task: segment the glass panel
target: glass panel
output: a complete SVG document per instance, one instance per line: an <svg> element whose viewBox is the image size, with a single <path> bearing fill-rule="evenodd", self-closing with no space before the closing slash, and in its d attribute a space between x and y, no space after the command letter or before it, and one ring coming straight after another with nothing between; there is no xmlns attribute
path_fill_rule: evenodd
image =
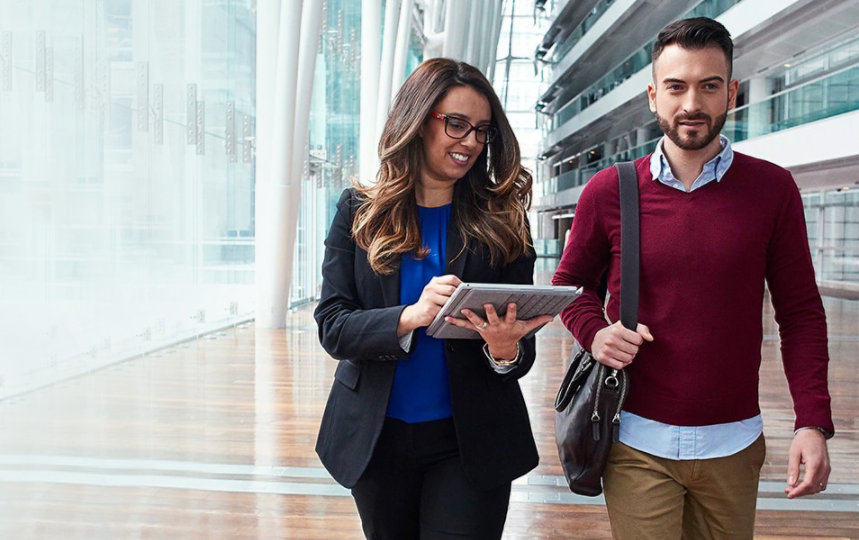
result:
<svg viewBox="0 0 859 540"><path fill-rule="evenodd" d="M859 109L859 65L793 89L783 92L765 100L735 110L728 116L723 133L735 142L785 129Z"/></svg>
<svg viewBox="0 0 859 540"><path fill-rule="evenodd" d="M10 43L11 65L0 88L0 297L17 308L0 315L0 395L7 395L251 316L253 311L253 152L255 15L245 0L170 2L40 0L0 3L0 42Z"/></svg>
<svg viewBox="0 0 859 540"><path fill-rule="evenodd" d="M859 286L859 191L843 189L804 194L803 199L807 224L809 243L815 267L817 280L829 286L848 284L852 287Z"/></svg>

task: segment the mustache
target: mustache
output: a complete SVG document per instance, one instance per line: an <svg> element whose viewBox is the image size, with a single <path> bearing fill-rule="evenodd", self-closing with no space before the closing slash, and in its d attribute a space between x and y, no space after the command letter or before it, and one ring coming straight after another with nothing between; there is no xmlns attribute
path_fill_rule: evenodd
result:
<svg viewBox="0 0 859 540"><path fill-rule="evenodd" d="M674 117L675 122L690 121L711 121L711 117L705 113L696 113L692 114L682 113Z"/></svg>

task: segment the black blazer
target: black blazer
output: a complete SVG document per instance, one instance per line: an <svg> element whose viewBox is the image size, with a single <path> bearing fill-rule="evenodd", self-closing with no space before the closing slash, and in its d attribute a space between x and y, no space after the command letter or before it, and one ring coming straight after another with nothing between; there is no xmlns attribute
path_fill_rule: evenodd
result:
<svg viewBox="0 0 859 540"><path fill-rule="evenodd" d="M399 299L400 271L384 276L376 274L369 265L366 252L355 244L350 232L354 213L359 204L354 189L347 189L342 194L325 245L321 299L314 313L322 346L339 363L320 427L316 450L324 466L339 483L349 488L355 485L369 462L384 421L397 362L408 357L400 345L396 330L400 315L404 308ZM454 421L463 467L468 478L476 486L483 489L509 482L538 465L538 456L518 378L529 372L535 358L535 341L533 337L520 341L522 356L517 367L503 376L492 369L482 351L483 340L446 340L444 348L448 367ZM467 282L533 283L534 249L505 267L490 266L486 247L472 245L453 261L463 244L452 219L447 238L447 272Z"/></svg>

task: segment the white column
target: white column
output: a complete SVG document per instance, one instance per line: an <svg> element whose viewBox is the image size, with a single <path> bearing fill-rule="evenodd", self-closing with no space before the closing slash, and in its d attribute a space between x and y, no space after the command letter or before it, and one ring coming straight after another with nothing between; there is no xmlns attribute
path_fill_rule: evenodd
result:
<svg viewBox="0 0 859 540"><path fill-rule="evenodd" d="M644 127L639 127L635 129L636 139L634 145L635 147L639 146L643 144L647 141L648 133L648 129Z"/></svg>
<svg viewBox="0 0 859 540"><path fill-rule="evenodd" d="M385 10L385 27L382 45L382 54L380 66L379 86L377 96L375 131L374 141L378 141L382 133L391 101L392 78L393 74L395 49L397 43L398 25L400 18L401 0L387 0Z"/></svg>
<svg viewBox="0 0 859 540"><path fill-rule="evenodd" d="M463 23L467 28L463 35L465 42L463 45L462 60L469 64L477 66L478 68L476 55L477 45L480 39L480 26L482 18L481 7L482 0L470 0L469 5L465 5L465 9L469 9L469 14L467 18Z"/></svg>
<svg viewBox="0 0 859 540"><path fill-rule="evenodd" d="M442 49L445 37L443 33L444 17L443 5L443 0L421 0L424 2L424 18L423 27L426 40L424 48L424 60L442 56ZM429 5L425 4L429 1Z"/></svg>
<svg viewBox="0 0 859 540"><path fill-rule="evenodd" d="M288 302L295 264L294 259L300 203L302 199L302 184L305 177L305 166L309 157L308 148L310 110L313 92L313 85L322 17L322 2L315 0L305 0L302 12L296 95L296 108L290 172L286 179L288 193L286 215L288 220L283 231L284 236L283 241L289 250L289 266L285 277L286 297ZM310 260L296 261L301 265L310 264Z"/></svg>
<svg viewBox="0 0 859 540"><path fill-rule="evenodd" d="M487 34L487 38L489 46L487 53L487 69L485 73L488 80L492 81L494 78L494 72L496 64L498 43L500 38L501 26L503 20L501 0L492 0L491 13L487 15L490 22L490 26Z"/></svg>
<svg viewBox="0 0 859 540"><path fill-rule="evenodd" d="M411 23L414 0L402 0L400 12L400 17L397 32L397 39L395 47L395 52L392 71L392 82L391 93L389 103L392 102L394 97L404 81L406 76L405 72L407 61L412 27Z"/></svg>
<svg viewBox="0 0 859 540"><path fill-rule="evenodd" d="M360 182L369 183L374 181L378 166L376 130L375 129L377 98L379 87L380 40L379 31L381 23L381 0L362 0L361 23L361 66L360 79L361 83L360 100L360 153L359 170Z"/></svg>
<svg viewBox="0 0 859 540"><path fill-rule="evenodd" d="M456 2L448 1L445 6L444 33L444 40L442 48L442 56L458 60L462 59L465 52L465 35L468 28L467 23L467 19L469 11L469 3L462 1Z"/></svg>
<svg viewBox="0 0 859 540"><path fill-rule="evenodd" d="M272 130L265 132L258 130L257 141L270 137L271 142L257 161L270 161L270 168L261 175L257 175L255 199L256 215L256 258L255 262L257 291L256 322L262 328L284 328L292 264L293 250L292 239L287 244L288 230L294 229L294 216L289 215L290 176L292 168L297 80L302 3L294 0L282 3L279 15L260 8L258 15L258 32L275 32L276 46L272 53L260 50L259 57L265 61L258 63L257 72L264 71L267 64L274 73L274 93L268 104L268 109L259 108L264 118L266 111L273 112L273 121L267 125ZM260 42L271 46L275 41L269 36Z"/></svg>
<svg viewBox="0 0 859 540"><path fill-rule="evenodd" d="M429 24L425 23L425 30L429 33L440 33L443 29L445 13L444 12L445 0L431 0L430 8L427 13L429 18Z"/></svg>
<svg viewBox="0 0 859 540"><path fill-rule="evenodd" d="M265 2L258 13L258 90L259 116L258 143L256 198L256 239L257 325L262 328L284 328L291 281L303 168L306 159L309 115L322 10L322 4L312 0L305 2L292 0L282 4L277 14L271 4ZM270 91L272 78L266 71L274 73L274 93ZM274 111L273 116L265 111Z"/></svg>
<svg viewBox="0 0 859 540"><path fill-rule="evenodd" d="M473 30L470 34L473 45L472 64L479 68L484 74L488 72L488 64L487 57L490 22L489 17L492 11L492 0L478 0L480 5L480 10L473 22L474 22Z"/></svg>

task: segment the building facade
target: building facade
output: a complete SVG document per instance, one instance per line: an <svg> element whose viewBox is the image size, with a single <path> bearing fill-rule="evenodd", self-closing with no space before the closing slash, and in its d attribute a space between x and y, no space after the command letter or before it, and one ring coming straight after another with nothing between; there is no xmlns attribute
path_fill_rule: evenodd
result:
<svg viewBox="0 0 859 540"><path fill-rule="evenodd" d="M783 165L792 172L805 202L809 241L819 284L827 292L855 294L859 291L859 145L854 138L859 120L859 3L835 0L678 0L670 2L635 0L538 1L534 4L544 21L545 33L535 52L542 83L536 107L542 138L538 159L533 222L538 253L550 257L559 257L573 220L577 199L585 183L599 170L619 161L638 158L652 152L662 134L648 106L645 90L651 79L650 49L659 30L667 23L681 18L705 16L719 20L731 32L735 45L733 77L740 82L736 109L730 110L724 131L736 150Z"/></svg>

